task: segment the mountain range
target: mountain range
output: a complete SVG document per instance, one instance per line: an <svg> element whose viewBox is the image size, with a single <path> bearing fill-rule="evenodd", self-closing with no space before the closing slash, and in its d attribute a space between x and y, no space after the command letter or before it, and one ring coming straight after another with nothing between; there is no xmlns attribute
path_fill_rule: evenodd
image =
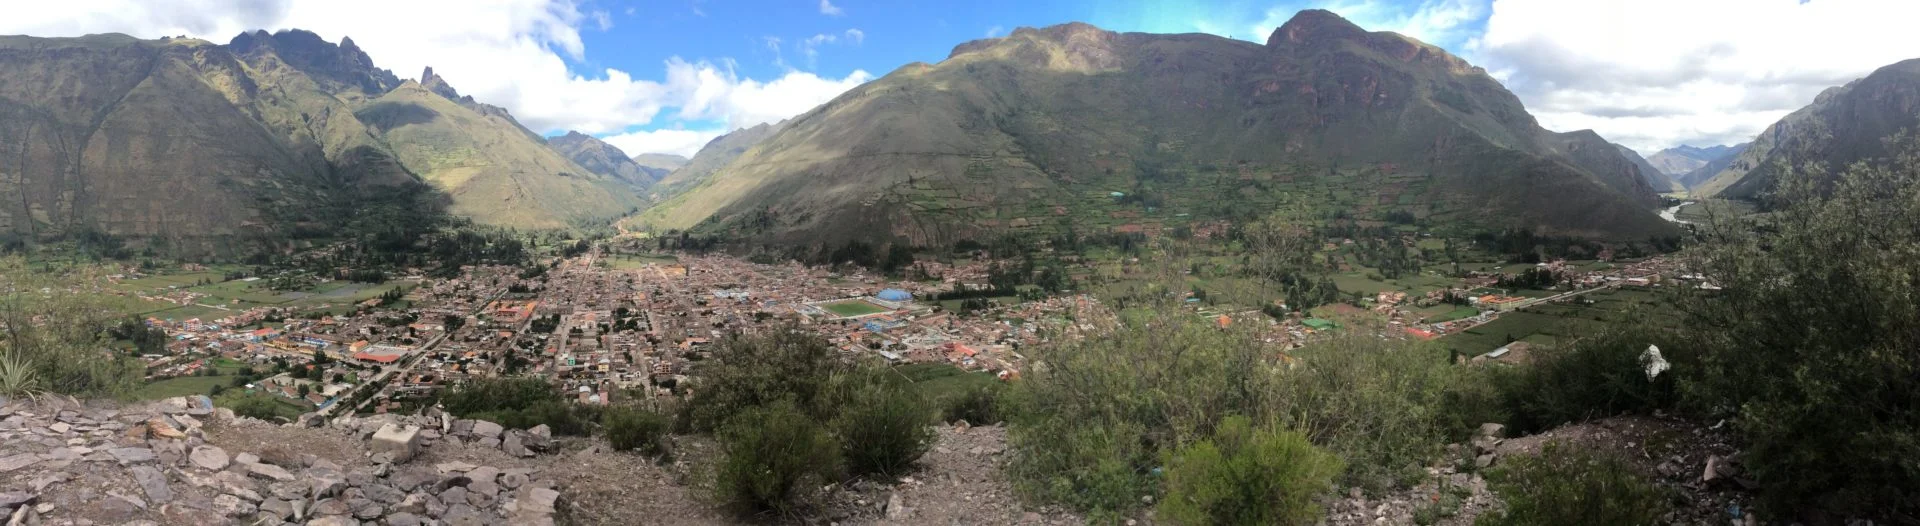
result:
<svg viewBox="0 0 1920 526"><path fill-rule="evenodd" d="M163 244L189 252L230 251L239 244L271 241L324 228L372 197L419 193L425 206L441 208L485 224L522 228L562 228L614 218L643 203L630 184L593 172L560 155L503 110L462 96L429 69L419 81L401 79L379 67L348 38L332 44L307 31L243 33L224 45L193 39L144 40L113 33L73 38L0 37L0 131L0 236L52 239L91 233Z"/></svg>
<svg viewBox="0 0 1920 526"><path fill-rule="evenodd" d="M1314 221L1341 216L1367 221L1405 212L1432 226L1480 229L1526 227L1547 233L1629 240L1674 232L1651 212L1660 192L1637 162L1591 131L1556 133L1541 128L1516 97L1484 71L1445 51L1398 34L1366 31L1332 13L1310 9L1278 28L1264 45L1205 35L1115 33L1077 22L961 44L939 64L911 63L795 118L719 167L701 166L706 150L662 182L667 198L636 219L654 229L695 228L776 243L899 241L928 246L1019 232L1148 233L1273 214Z"/></svg>
<svg viewBox="0 0 1920 526"><path fill-rule="evenodd" d="M1822 92L1811 105L1793 112L1758 135L1746 149L1728 160L1723 167L1703 176L1693 189L1695 195L1704 197L1751 198L1761 196L1784 172L1822 163L1831 173L1857 161L1881 158L1887 156L1884 139L1920 124L1920 58L1885 66L1860 79Z"/></svg>

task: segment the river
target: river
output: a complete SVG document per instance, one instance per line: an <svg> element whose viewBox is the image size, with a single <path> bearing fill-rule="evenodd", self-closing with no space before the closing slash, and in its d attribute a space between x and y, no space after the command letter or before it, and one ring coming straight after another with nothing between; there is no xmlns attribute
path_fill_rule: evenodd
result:
<svg viewBox="0 0 1920 526"><path fill-rule="evenodd" d="M1695 203L1695 201L1684 201L1676 205L1662 210L1659 214L1663 219L1680 224L1690 225L1694 223L1688 221L1679 219L1677 216L1678 211L1684 207Z"/></svg>

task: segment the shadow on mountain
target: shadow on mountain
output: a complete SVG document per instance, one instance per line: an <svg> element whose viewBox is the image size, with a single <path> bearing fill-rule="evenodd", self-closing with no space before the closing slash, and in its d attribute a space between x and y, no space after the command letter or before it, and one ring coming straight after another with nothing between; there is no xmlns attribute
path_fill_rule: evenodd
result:
<svg viewBox="0 0 1920 526"><path fill-rule="evenodd" d="M378 129L383 133L410 124L423 124L431 122L440 115L435 110L409 102L378 102L354 113L355 117L365 123Z"/></svg>

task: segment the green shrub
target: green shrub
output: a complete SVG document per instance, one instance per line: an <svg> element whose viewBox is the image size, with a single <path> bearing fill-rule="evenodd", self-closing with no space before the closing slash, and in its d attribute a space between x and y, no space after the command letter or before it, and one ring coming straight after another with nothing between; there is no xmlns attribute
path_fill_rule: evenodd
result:
<svg viewBox="0 0 1920 526"><path fill-rule="evenodd" d="M1536 456L1516 456L1504 460L1502 466L1492 470L1488 477L1495 492L1503 498L1507 505L1503 513L1483 515L1474 524L1481 526L1522 526L1576 524L1650 525L1662 523L1664 516L1671 508L1670 496L1645 479L1624 461L1552 441Z"/></svg>
<svg viewBox="0 0 1920 526"><path fill-rule="evenodd" d="M695 431L711 431L740 411L784 401L792 403L796 408L822 421L830 420L836 408L832 399L836 382L854 369L841 359L836 348L818 336L788 326L762 335L734 336L719 343L712 357L698 367L699 380L692 386L694 393L688 404L688 425Z"/></svg>
<svg viewBox="0 0 1920 526"><path fill-rule="evenodd" d="M868 381L854 387L835 422L836 431L847 467L854 475L875 474L890 476L902 473L931 447L936 434L925 418L929 411L914 393L893 382Z"/></svg>
<svg viewBox="0 0 1920 526"><path fill-rule="evenodd" d="M1447 441L1460 438L1487 418L1498 419L1491 394L1472 369L1450 364L1446 353L1434 347L1415 343L1383 341L1363 327L1354 327L1329 341L1295 352L1299 364L1281 374L1274 405L1287 428L1306 430L1312 442L1330 448L1346 462L1347 470L1340 482L1378 492L1415 482L1426 474L1422 468L1438 455Z"/></svg>
<svg viewBox="0 0 1920 526"><path fill-rule="evenodd" d="M1166 461L1166 497L1159 509L1159 515L1174 524L1265 525L1312 525L1322 514L1316 499L1328 490L1333 478L1342 470L1342 462L1332 454L1311 445L1301 433L1274 429L1255 430L1246 417L1231 417L1222 422L1212 437L1175 451Z"/></svg>
<svg viewBox="0 0 1920 526"><path fill-rule="evenodd" d="M584 436L591 432L591 424L598 420L598 408L574 403L562 397L557 389L543 378L473 378L455 388L441 398L441 403L446 410L462 418L490 421L511 429L527 429L546 424L553 433L561 435Z"/></svg>
<svg viewBox="0 0 1920 526"><path fill-rule="evenodd" d="M667 453L667 444L665 439L671 423L668 417L643 408L628 406L612 407L602 413L601 421L607 440L615 451L637 451L648 456L659 456Z"/></svg>
<svg viewBox="0 0 1920 526"><path fill-rule="evenodd" d="M1001 385L997 383L974 389L969 389L958 395L946 399L941 412L941 421L948 422L965 421L974 425L989 425L1001 422L1002 418L998 407Z"/></svg>
<svg viewBox="0 0 1920 526"><path fill-rule="evenodd" d="M1670 339L1664 334L1642 328L1612 328L1556 348L1535 348L1531 364L1499 370L1495 376L1512 417L1508 423L1514 433L1532 433L1563 424L1631 412L1645 413L1677 406L1679 397L1676 378L1685 371L1697 371L1697 362L1679 352L1684 346L1660 345L1664 357L1675 367L1650 381L1639 358L1657 338Z"/></svg>
<svg viewBox="0 0 1920 526"><path fill-rule="evenodd" d="M717 434L724 454L716 469L712 489L714 499L721 505L749 514L767 512L788 516L806 503L810 488L834 479L840 467L839 448L826 429L789 402L778 402L764 407L751 407L737 413L724 424Z"/></svg>
<svg viewBox="0 0 1920 526"><path fill-rule="evenodd" d="M278 419L281 410L277 407L277 402L263 396L245 396L239 398L228 406L237 416L252 418L267 421L274 421Z"/></svg>
<svg viewBox="0 0 1920 526"><path fill-rule="evenodd" d="M47 392L85 397L114 397L126 395L141 385L145 369L138 360L112 350L111 330L123 319L101 286L109 282L104 267L85 266L56 273L42 272L17 257L0 257L0 292L0 325L7 329L0 337L0 354L10 359L3 376L0 387L24 394Z"/></svg>
<svg viewBox="0 0 1920 526"><path fill-rule="evenodd" d="M38 382L37 372L26 360L15 357L12 353L0 354L0 396L13 397L20 397L37 395L41 389Z"/></svg>

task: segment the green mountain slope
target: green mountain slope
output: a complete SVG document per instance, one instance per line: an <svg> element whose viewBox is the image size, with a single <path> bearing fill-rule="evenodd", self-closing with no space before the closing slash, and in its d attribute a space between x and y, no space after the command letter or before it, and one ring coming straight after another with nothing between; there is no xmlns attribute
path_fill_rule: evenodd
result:
<svg viewBox="0 0 1920 526"><path fill-rule="evenodd" d="M424 181L445 182L453 207L487 223L533 228L560 227L587 217L611 217L639 203L633 193L557 156L504 112L466 99L460 102L403 83L344 38L337 46L307 31L245 32L225 46L192 39L142 40L118 34L76 38L0 37L0 146L0 240L52 240L100 234L183 253L231 253L325 234L367 203L420 193L431 199L411 208L430 214L442 199Z"/></svg>
<svg viewBox="0 0 1920 526"><path fill-rule="evenodd" d="M1208 221L1280 214L1314 221L1342 213L1366 220L1402 210L1440 227L1531 227L1551 233L1623 238L1672 232L1648 210L1658 199L1632 164L1592 133L1556 134L1540 128L1515 97L1482 71L1435 47L1391 33L1369 33L1325 11L1303 11L1261 45L1211 36L1114 33L1075 23L962 44L941 64L910 64L807 112L688 191L645 212L638 220L655 228L704 227L779 242L804 243L896 239L929 246L1020 231L1149 232Z"/></svg>
<svg viewBox="0 0 1920 526"><path fill-rule="evenodd" d="M659 186L663 194L675 195L703 183L714 173L738 158L750 149L769 138L786 126L789 120L770 124L764 123L751 127L736 130L716 138L707 144L691 158L660 181Z"/></svg>
<svg viewBox="0 0 1920 526"><path fill-rule="evenodd" d="M637 189L648 187L659 179L653 172L642 166L620 149L591 136L577 132L570 132L566 135L547 139L547 145L565 157L591 172L616 179Z"/></svg>
<svg viewBox="0 0 1920 526"><path fill-rule="evenodd" d="M1825 91L1810 105L1790 114L1758 135L1747 149L1731 160L1725 167L1694 187L1694 194L1703 197L1754 198L1769 189L1782 171L1812 163L1822 163L1835 171L1853 162L1886 156L1884 138L1920 124L1920 59L1912 59L1883 67L1863 78Z"/></svg>

